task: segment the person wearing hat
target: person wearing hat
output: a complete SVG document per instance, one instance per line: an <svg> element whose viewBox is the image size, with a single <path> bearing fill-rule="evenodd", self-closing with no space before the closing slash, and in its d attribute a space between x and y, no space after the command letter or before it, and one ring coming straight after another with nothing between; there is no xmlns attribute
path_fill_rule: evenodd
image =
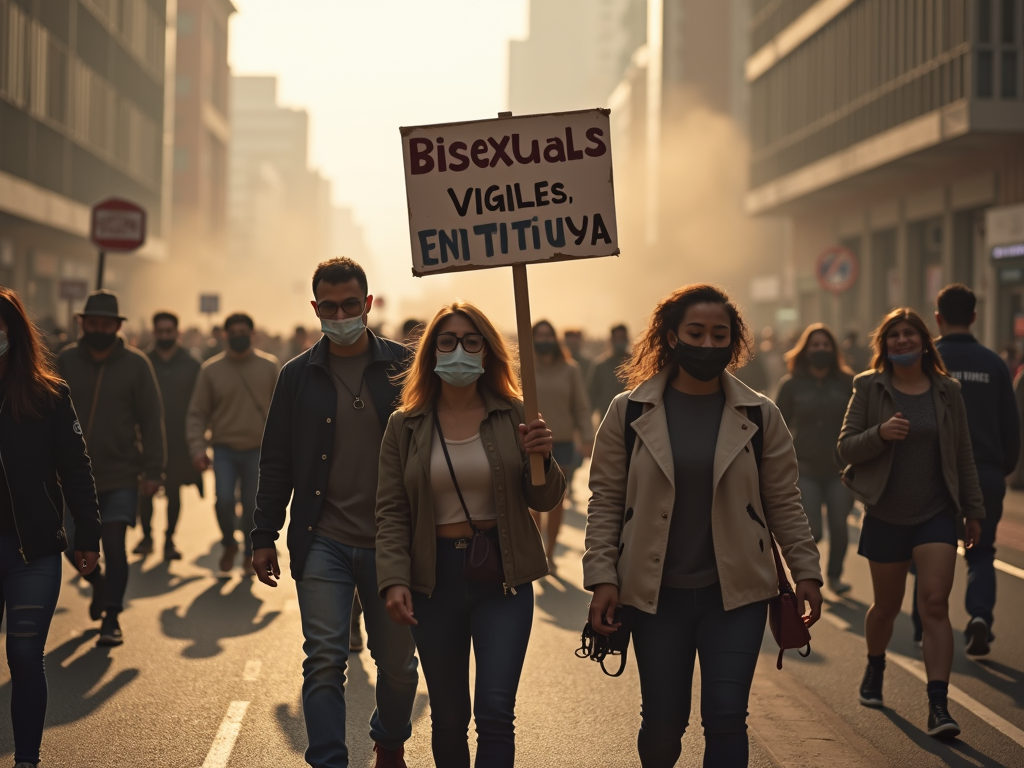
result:
<svg viewBox="0 0 1024 768"><path fill-rule="evenodd" d="M68 385L79 412L81 427L93 468L98 495L102 528L101 544L107 570L105 577L98 568L85 578L94 586L89 616L94 620L102 618L99 645L121 645L124 636L118 620L129 576L125 542L127 528L136 524L139 495L153 496L163 483L166 447L162 399L151 362L144 353L127 345L118 333L125 318L120 315L115 294L101 290L89 295L84 310L78 315L81 331L80 341L65 348L57 357L58 372ZM73 526L68 525L69 554L75 550Z"/></svg>

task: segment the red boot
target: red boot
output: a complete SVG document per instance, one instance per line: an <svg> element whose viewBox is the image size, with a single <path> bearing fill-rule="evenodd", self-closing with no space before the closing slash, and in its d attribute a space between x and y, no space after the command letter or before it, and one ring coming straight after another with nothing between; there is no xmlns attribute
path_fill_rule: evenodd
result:
<svg viewBox="0 0 1024 768"><path fill-rule="evenodd" d="M408 768L404 758L404 747L400 747L395 750L390 750L383 747L378 743L375 743L374 750L376 757L374 768Z"/></svg>

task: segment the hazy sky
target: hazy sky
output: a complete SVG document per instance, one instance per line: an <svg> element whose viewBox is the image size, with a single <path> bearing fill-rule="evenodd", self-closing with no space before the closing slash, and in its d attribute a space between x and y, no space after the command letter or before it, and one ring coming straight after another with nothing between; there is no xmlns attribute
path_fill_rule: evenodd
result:
<svg viewBox="0 0 1024 768"><path fill-rule="evenodd" d="M333 182L334 202L353 207L357 219L364 226L377 270L399 270L403 291L415 290L405 278L411 266L399 126L493 117L507 106L507 39L526 35L527 0L242 0L233 0L240 11L233 17L230 35L230 59L234 74L270 74L278 76L280 104L308 109L311 117L310 163Z"/></svg>

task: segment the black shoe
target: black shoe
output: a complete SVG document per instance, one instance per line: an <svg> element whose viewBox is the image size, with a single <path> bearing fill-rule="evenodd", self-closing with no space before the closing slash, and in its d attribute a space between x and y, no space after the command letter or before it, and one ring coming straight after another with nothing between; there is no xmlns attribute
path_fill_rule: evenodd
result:
<svg viewBox="0 0 1024 768"><path fill-rule="evenodd" d="M154 550L153 542L151 537L145 536L133 550L133 554L144 555L150 555Z"/></svg>
<svg viewBox="0 0 1024 768"><path fill-rule="evenodd" d="M90 618L94 621L100 620L103 616L105 608L105 577L101 572L98 577L91 583L93 591L89 609Z"/></svg>
<svg viewBox="0 0 1024 768"><path fill-rule="evenodd" d="M915 629L913 637L913 641L918 648L923 648L923 631L921 630Z"/></svg>
<svg viewBox="0 0 1024 768"><path fill-rule="evenodd" d="M123 634L120 627L117 614L113 614L105 617L101 626L100 633L97 645L109 647L118 646L123 643Z"/></svg>
<svg viewBox="0 0 1024 768"><path fill-rule="evenodd" d="M859 700L862 705L870 707L883 707L883 702L882 693L884 670L879 669L868 663L859 692Z"/></svg>
<svg viewBox="0 0 1024 768"><path fill-rule="evenodd" d="M176 548L172 542L165 543L164 554L164 560L166 561L182 559L182 555Z"/></svg>
<svg viewBox="0 0 1024 768"><path fill-rule="evenodd" d="M961 734L961 729L957 722L950 716L946 704L929 704L929 710L927 734L933 737L943 739L952 739L957 737Z"/></svg>
<svg viewBox="0 0 1024 768"><path fill-rule="evenodd" d="M979 617L973 617L969 623L966 630L967 645L965 651L968 656L982 656L986 655L990 652L989 637L989 628L986 621Z"/></svg>

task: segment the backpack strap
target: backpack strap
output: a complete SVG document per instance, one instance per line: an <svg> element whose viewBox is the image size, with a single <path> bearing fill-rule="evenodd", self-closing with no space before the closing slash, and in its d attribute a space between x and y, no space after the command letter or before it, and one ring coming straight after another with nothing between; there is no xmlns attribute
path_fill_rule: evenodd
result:
<svg viewBox="0 0 1024 768"><path fill-rule="evenodd" d="M626 451L626 468L628 473L637 436L636 432L633 427L633 422L642 415L644 403L627 399L625 422L624 442Z"/></svg>

